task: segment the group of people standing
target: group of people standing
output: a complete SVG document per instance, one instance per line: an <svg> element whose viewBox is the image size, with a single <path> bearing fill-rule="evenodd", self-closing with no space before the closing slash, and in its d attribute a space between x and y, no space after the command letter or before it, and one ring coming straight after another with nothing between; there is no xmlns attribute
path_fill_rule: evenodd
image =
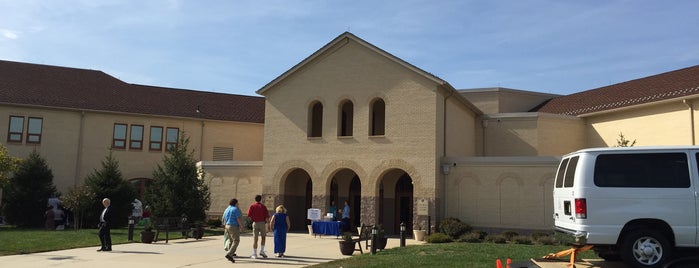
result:
<svg viewBox="0 0 699 268"><path fill-rule="evenodd" d="M266 236L267 231L274 231L274 253L279 257L283 257L286 249L286 237L290 227L290 221L285 207L282 204L276 207L274 215L270 218L267 208L261 203L262 195L256 195L254 203L250 205L247 211L247 216L252 220L253 244L253 249L251 257L254 259L258 257L258 240L260 245L259 257L266 258L268 257L265 252ZM238 206L238 200L234 198L230 200L228 208L224 211L222 219L226 232L226 238L232 242L225 257L231 262L235 262L236 253L240 240L240 233L245 231L245 226L242 221L242 214Z"/></svg>
<svg viewBox="0 0 699 268"><path fill-rule="evenodd" d="M350 210L349 201L344 201L344 206L342 209L338 209L335 205L335 201L331 201L329 209L329 211L333 216L333 221L339 220L338 219L338 214L340 214L341 215L340 220L343 224L342 223L341 231L344 232L348 231L351 229L350 220Z"/></svg>

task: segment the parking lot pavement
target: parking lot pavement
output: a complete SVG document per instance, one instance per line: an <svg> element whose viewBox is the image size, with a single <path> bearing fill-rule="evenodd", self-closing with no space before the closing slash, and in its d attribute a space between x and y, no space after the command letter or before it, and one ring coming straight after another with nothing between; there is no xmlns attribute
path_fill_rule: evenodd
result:
<svg viewBox="0 0 699 268"><path fill-rule="evenodd" d="M289 233L287 237L287 249L284 258L279 258L274 255L274 247L272 234L268 234L265 250L269 258L251 259L253 238L251 234L243 234L237 252L237 257L234 264L224 258L223 240L222 236L205 237L199 240L189 239L170 240L167 244L162 241L151 244L135 243L114 245L112 252L97 252L98 247L81 248L30 254L4 256L0 257L0 267L74 267L121 268L144 267L154 268L165 267L191 267L195 268L235 266L240 267L302 267L349 257L341 254L339 250L338 239L334 236L313 237L306 233ZM398 247L400 242L398 238L389 238L386 248ZM409 239L405 239L408 245L425 243ZM369 254L366 249L363 254Z"/></svg>

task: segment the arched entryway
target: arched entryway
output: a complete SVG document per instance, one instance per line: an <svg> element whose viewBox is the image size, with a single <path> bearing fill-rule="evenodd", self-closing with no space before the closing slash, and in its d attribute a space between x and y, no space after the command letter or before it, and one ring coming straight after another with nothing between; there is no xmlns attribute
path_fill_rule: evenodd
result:
<svg viewBox="0 0 699 268"><path fill-rule="evenodd" d="M401 221L406 224L406 232L410 234L413 221L413 184L412 179L405 171L398 169L393 169L388 171L380 178L379 201L379 223L383 225L388 234L399 234Z"/></svg>
<svg viewBox="0 0 699 268"><path fill-rule="evenodd" d="M350 222L352 227L361 226L361 181L357 174L352 169L340 169L333 175L329 185L330 199L328 203L332 200L336 201L337 208L341 210L344 206L344 202L347 201L350 207ZM354 228L349 229L354 231Z"/></svg>
<svg viewBox="0 0 699 268"><path fill-rule="evenodd" d="M291 225L291 231L307 231L306 212L312 205L312 181L309 174L305 170L298 168L300 169L295 169L288 174L284 182L284 188L283 199L284 205L287 209ZM273 210L274 208L267 208Z"/></svg>

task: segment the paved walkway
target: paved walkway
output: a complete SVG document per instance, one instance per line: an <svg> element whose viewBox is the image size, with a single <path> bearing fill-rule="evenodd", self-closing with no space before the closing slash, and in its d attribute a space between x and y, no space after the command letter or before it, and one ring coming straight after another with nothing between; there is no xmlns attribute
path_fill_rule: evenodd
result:
<svg viewBox="0 0 699 268"><path fill-rule="evenodd" d="M338 243L339 239L333 236L313 237L308 234L294 233L288 234L286 256L278 259L273 253L273 237L268 233L266 249L269 259L254 259L248 258L252 252L253 237L249 234L242 234L235 265L224 258L223 241L223 236L205 237L199 240L189 239L170 240L167 244L162 240L152 244L135 243L114 245L112 252L97 252L98 247L72 249L32 254L5 256L0 257L0 267L74 267L121 268L144 267L153 268L192 267L196 268L213 267L219 268L228 266L245 267L303 267L348 257L340 253ZM400 242L398 238L389 238L386 248L398 247ZM405 239L408 245L425 243L409 239ZM355 255L361 254L357 251Z"/></svg>

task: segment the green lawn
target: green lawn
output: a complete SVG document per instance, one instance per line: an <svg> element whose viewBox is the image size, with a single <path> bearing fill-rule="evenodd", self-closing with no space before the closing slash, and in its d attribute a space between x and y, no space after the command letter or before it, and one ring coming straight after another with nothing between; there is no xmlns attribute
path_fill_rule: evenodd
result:
<svg viewBox="0 0 699 268"><path fill-rule="evenodd" d="M501 259L504 267L506 259L510 258L513 262L524 261L567 249L570 247L562 246L530 245L483 243L467 243L453 242L453 243L418 245L409 246L402 248L395 248L386 250L373 255L365 254L312 266L317 268L328 267L341 267L345 268L352 267L457 267L490 268L495 267L496 259ZM597 258L592 251L582 252L581 258Z"/></svg>
<svg viewBox="0 0 699 268"><path fill-rule="evenodd" d="M92 229L52 231L32 229L21 229L5 226L0 227L0 256L32 253L93 246L99 249L100 243L98 236L98 229ZM131 243L128 239L128 228L111 229L112 243L115 244ZM223 229L219 228L218 229L206 230L205 235L223 235ZM177 239L182 238L181 232L176 231L169 232L169 239ZM134 241L140 242L139 234L142 228L138 226L134 231ZM160 234L160 239L164 239L164 234Z"/></svg>

